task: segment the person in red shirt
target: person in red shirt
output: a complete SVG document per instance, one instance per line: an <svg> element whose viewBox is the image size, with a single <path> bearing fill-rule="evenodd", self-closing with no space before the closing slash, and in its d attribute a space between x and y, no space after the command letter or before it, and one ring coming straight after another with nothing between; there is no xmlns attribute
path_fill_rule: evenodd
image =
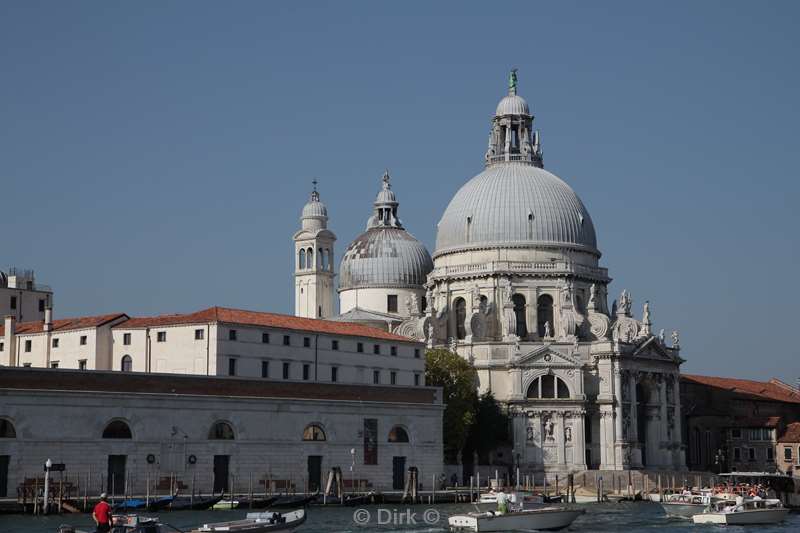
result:
<svg viewBox="0 0 800 533"><path fill-rule="evenodd" d="M96 529L96 533L106 533L111 531L111 508L107 501L107 496L105 492L100 495L100 500L94 508L93 511L92 516L97 525Z"/></svg>

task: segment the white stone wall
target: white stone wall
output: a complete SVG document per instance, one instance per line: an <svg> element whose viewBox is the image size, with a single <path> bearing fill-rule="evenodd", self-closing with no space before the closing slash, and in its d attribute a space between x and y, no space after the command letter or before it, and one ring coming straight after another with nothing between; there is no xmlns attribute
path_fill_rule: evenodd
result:
<svg viewBox="0 0 800 533"><path fill-rule="evenodd" d="M48 292L33 290L27 290L22 288L0 287L0 319L9 315L14 316L18 322L40 321L44 319L44 311L40 311L40 301L44 301L44 307L52 306L52 293ZM11 309L11 298L16 296L16 309Z"/></svg>
<svg viewBox="0 0 800 533"><path fill-rule="evenodd" d="M396 385L414 386L416 374L420 385L424 385L424 356L422 344L391 341L364 337L336 336L271 328L231 324L199 324L194 324L154 328L125 328L123 324L113 329L113 370L119 370L124 354L133 357L133 371L227 376L229 371L229 359L236 359L236 375L243 377L262 377L262 361L268 361L270 378L283 379L283 362L290 363L290 380L303 380L303 364L309 364L309 381L331 381L331 367L337 367L337 382L346 383L373 384L373 370L380 370L382 384L390 384L391 372L396 372ZM159 330L166 332L166 342L157 342ZM131 346L123 343L125 333L131 334ZM290 335L290 346L283 345L283 335ZM203 339L195 339L195 330L203 330ZM236 340L229 340L229 332L236 329ZM262 342L264 332L269 334L269 343ZM374 345L379 345L380 354L374 354ZM333 341L338 341L338 350L333 350ZM358 343L363 344L363 352L358 352ZM397 355L391 355L394 346ZM309 346L304 346L307 338Z"/></svg>
<svg viewBox="0 0 800 533"><path fill-rule="evenodd" d="M397 315L406 318L410 316L408 311L407 298L415 296L420 307L425 294L424 289L378 288L359 288L339 291L340 313L345 313L357 307L361 309L387 314ZM397 311L388 311L388 295L397 295Z"/></svg>
<svg viewBox="0 0 800 533"><path fill-rule="evenodd" d="M82 477L91 472L93 482L91 496L100 491L100 475L106 474L108 454L126 455L129 492L144 493L145 480L174 475L188 486L194 481L197 491L210 492L213 481L213 455L230 455L230 469L239 491L246 492L250 474L256 484L264 478L291 480L299 492L306 484L308 455L321 455L323 482L331 466L340 466L349 479L350 449L356 449L355 478L369 480L375 489L391 489L393 456L406 456L406 466L417 466L426 479L443 471L441 434L442 406L404 403L361 402L241 398L136 394L0 390L0 416L12 422L18 438L0 440L0 455L10 455L8 494L14 494L17 485L24 477L41 476L42 465L47 458L67 465L67 474ZM366 417L378 419L378 465L364 465L362 426ZM133 439L102 439L103 428L114 419L124 420L132 430ZM234 429L235 439L231 441L208 440L209 429L218 420L228 421ZM303 442L303 429L310 423L322 425L328 439L324 442ZM390 429L397 424L405 428L410 436L410 444L396 444L387 442ZM147 464L147 454L156 456L156 464ZM195 455L198 461L193 466L184 459Z"/></svg>

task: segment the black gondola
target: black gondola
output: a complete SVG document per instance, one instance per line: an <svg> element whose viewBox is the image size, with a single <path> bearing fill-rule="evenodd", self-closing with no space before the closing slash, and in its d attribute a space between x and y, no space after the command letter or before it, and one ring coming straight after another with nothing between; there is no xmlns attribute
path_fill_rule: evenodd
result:
<svg viewBox="0 0 800 533"><path fill-rule="evenodd" d="M221 495L204 498L195 497L194 499L187 497L177 498L174 500L169 508L174 511L183 510L205 510L209 509L214 505L223 499L224 495L222 492Z"/></svg>

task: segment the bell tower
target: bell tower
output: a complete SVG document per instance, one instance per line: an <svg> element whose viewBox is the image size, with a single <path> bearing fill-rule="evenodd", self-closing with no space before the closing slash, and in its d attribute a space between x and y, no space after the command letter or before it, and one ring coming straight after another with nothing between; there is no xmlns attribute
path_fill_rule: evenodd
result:
<svg viewBox="0 0 800 533"><path fill-rule="evenodd" d="M320 196L317 190L317 181L314 180L310 199L303 208L301 218L301 229L294 234L295 315L310 318L330 318L335 316L334 293L334 244L336 237L334 233L327 229L328 216L326 207L320 200Z"/></svg>

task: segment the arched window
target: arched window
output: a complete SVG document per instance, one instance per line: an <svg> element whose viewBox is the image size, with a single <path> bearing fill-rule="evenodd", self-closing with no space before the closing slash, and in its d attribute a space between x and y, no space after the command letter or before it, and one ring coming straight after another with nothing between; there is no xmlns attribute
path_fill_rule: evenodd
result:
<svg viewBox="0 0 800 533"><path fill-rule="evenodd" d="M102 434L102 439L131 439L132 435L131 431L127 423L121 420L114 420L107 425Z"/></svg>
<svg viewBox="0 0 800 533"><path fill-rule="evenodd" d="M459 339L464 339L466 336L466 330L465 326L466 316L466 301L462 298L457 298L454 303L455 312L456 328L456 337Z"/></svg>
<svg viewBox="0 0 800 533"><path fill-rule="evenodd" d="M570 397L569 388L563 380L555 376L549 375L544 375L534 380L529 387L527 393L527 398L542 399L567 399Z"/></svg>
<svg viewBox="0 0 800 533"><path fill-rule="evenodd" d="M306 251L306 268L310 269L314 267L313 257L314 253L313 252L313 248L308 247Z"/></svg>
<svg viewBox="0 0 800 533"><path fill-rule="evenodd" d="M210 429L208 438L211 440L235 440L234 432L232 426L228 422L222 421L216 421Z"/></svg>
<svg viewBox="0 0 800 533"><path fill-rule="evenodd" d="M306 253L305 249L301 249L299 253L299 262L298 260L299 266L297 267L301 270L306 268Z"/></svg>
<svg viewBox="0 0 800 533"><path fill-rule="evenodd" d="M322 248L317 249L317 258L318 268L323 269L324 269L324 252Z"/></svg>
<svg viewBox="0 0 800 533"><path fill-rule="evenodd" d="M132 370L132 357L129 355L124 355L121 360L121 363L120 370L124 372L131 372Z"/></svg>
<svg viewBox="0 0 800 533"><path fill-rule="evenodd" d="M394 426L389 433L388 442L393 443L408 443L409 439L407 431L403 427L399 426Z"/></svg>
<svg viewBox="0 0 800 533"><path fill-rule="evenodd" d="M16 433L15 428L13 424L10 420L0 418L0 438L16 438Z"/></svg>
<svg viewBox="0 0 800 533"><path fill-rule="evenodd" d="M514 294L512 297L513 307L516 319L516 335L524 339L527 335L526 308L526 301L524 296L520 294Z"/></svg>
<svg viewBox="0 0 800 533"><path fill-rule="evenodd" d="M553 298L549 295L540 295L537 301L537 328L538 336L542 339L545 335L545 324L549 323L551 336L554 330L553 315Z"/></svg>
<svg viewBox="0 0 800 533"><path fill-rule="evenodd" d="M331 249L327 249L327 254L328 265L328 269L332 271L333 269L333 265L334 259L333 252Z"/></svg>
<svg viewBox="0 0 800 533"><path fill-rule="evenodd" d="M307 426L304 430L303 435L303 441L327 441L326 436L324 431L321 426L316 424L312 424Z"/></svg>

